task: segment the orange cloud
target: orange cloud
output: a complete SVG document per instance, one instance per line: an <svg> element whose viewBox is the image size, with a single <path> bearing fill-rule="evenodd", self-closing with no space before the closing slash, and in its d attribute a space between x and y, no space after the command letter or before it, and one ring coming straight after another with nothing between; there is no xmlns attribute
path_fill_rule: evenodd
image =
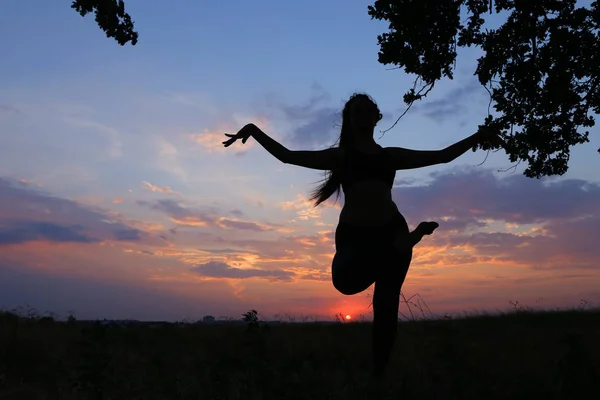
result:
<svg viewBox="0 0 600 400"><path fill-rule="evenodd" d="M184 216L180 218L170 217L171 221L175 222L176 224L184 226L197 227L204 227L208 225L207 221L206 221L194 216Z"/></svg>
<svg viewBox="0 0 600 400"><path fill-rule="evenodd" d="M227 139L224 135L224 131L218 130L213 130L203 129L201 133L195 134L190 134L189 136L191 140L200 145L205 152L210 153L217 152L222 153L227 149L223 146L222 142ZM247 141L246 145L251 145L251 141Z"/></svg>
<svg viewBox="0 0 600 400"><path fill-rule="evenodd" d="M298 194L296 200L293 200L280 203L281 209L285 211L290 210L295 210L299 220L303 220L304 221L312 219L316 219L321 217L321 209L314 206L313 202L309 200L307 196L303 194Z"/></svg>
<svg viewBox="0 0 600 400"><path fill-rule="evenodd" d="M159 192L165 194L177 194L179 193L174 191L168 186L162 186L154 185L146 181L143 181L143 183L150 191L155 192Z"/></svg>
<svg viewBox="0 0 600 400"><path fill-rule="evenodd" d="M252 117L245 118L240 117L235 119L243 120L248 122L236 124L228 123L219 123L216 127L209 129L204 129L199 133L190 134L189 138L196 143L200 145L203 150L208 153L222 153L228 150L221 143L228 138L223 134L226 133L235 134L243 125L251 121L262 129L266 129L269 125L269 122L265 116L254 116ZM254 140L248 140L244 145L244 149L248 149L254 145Z"/></svg>
<svg viewBox="0 0 600 400"><path fill-rule="evenodd" d="M19 179L18 182L26 186L32 185L38 187L38 188L42 188L44 187L43 184L37 183L32 182L31 180L23 179Z"/></svg>
<svg viewBox="0 0 600 400"><path fill-rule="evenodd" d="M227 301L214 292L214 304L241 300L240 308L250 303L260 311L285 310L303 310L311 313L338 311L354 315L366 311L369 301L365 294L342 296L331 285L330 268L334 250L334 231L317 218L308 218L305 223L314 234L276 234L281 225L238 220L248 215L247 211L228 212L187 208L172 200L149 203L154 209L163 211L172 221L181 225L217 228L212 234L209 229L170 229L154 222L129 221L117 212L85 207L78 203L30 192L18 183L16 187L0 184L4 201L0 210L0 232L6 243L2 249L3 261L16 265L26 262L27 266L48 272L115 280L124 278L144 284L169 285L191 296L210 279L212 285L222 285ZM580 296L587 299L600 283L600 275L597 271L599 220L591 202L579 217L579 207L573 207L572 216L533 222L522 213L490 213L491 201L480 201L490 215L479 213L479 208L467 207L463 210L452 204L458 211L440 210L441 228L416 246L412 264L403 291L408 296L420 292L433 311L482 307L501 307L511 300L526 302L532 296ZM300 194L296 201L280 203L281 209L299 212L313 206ZM486 224L459 224L473 213ZM414 222L420 212L409 209L407 213ZM145 237L150 232L164 239L152 241ZM85 232L78 231L77 225L89 227ZM518 220L506 220L505 214L512 218L518 214ZM12 225L15 216L24 221ZM590 190L580 196L590 196L595 193ZM413 201L414 207L421 207L420 201ZM84 234L99 240L89 241ZM230 220L222 215L235 215ZM505 199L497 207L504 207ZM467 215L453 215L464 211ZM542 212L536 208L529 212Z"/></svg>
<svg viewBox="0 0 600 400"><path fill-rule="evenodd" d="M255 231L268 231L273 230L273 226L269 224L265 224L257 222L238 220L240 219L220 218L215 219L215 224L220 227L226 229L243 229Z"/></svg>

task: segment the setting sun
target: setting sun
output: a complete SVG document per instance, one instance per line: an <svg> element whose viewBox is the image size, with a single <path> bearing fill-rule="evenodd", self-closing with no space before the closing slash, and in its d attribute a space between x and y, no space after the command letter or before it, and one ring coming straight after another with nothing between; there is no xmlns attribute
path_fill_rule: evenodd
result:
<svg viewBox="0 0 600 400"><path fill-rule="evenodd" d="M346 320L350 320L351 318L351 316L350 315L346 315L345 318Z"/></svg>

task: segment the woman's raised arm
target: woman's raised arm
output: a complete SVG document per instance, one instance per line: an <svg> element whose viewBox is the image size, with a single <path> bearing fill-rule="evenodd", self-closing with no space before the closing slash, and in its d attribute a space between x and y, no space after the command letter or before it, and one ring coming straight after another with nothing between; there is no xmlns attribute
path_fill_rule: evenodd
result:
<svg viewBox="0 0 600 400"><path fill-rule="evenodd" d="M288 151L283 162L289 164L300 166L307 168L321 170L337 170L340 164L340 148L327 148L329 149L310 151L296 151L288 150Z"/></svg>
<svg viewBox="0 0 600 400"><path fill-rule="evenodd" d="M483 142L491 142L495 144L502 144L500 137L495 133L488 130L482 130L468 137L441 150L426 151L422 150L413 150L397 147L387 147L386 150L391 156L396 170L418 168L450 162L462 155L474 146Z"/></svg>
<svg viewBox="0 0 600 400"><path fill-rule="evenodd" d="M283 163L290 164L312 169L325 170L332 170L338 168L340 157L340 148L331 148L322 150L310 151L298 151L290 150L269 136L253 124L248 124L241 129L236 135L226 135L232 139L222 143L227 147L240 138L244 144L250 135L264 148L273 156Z"/></svg>

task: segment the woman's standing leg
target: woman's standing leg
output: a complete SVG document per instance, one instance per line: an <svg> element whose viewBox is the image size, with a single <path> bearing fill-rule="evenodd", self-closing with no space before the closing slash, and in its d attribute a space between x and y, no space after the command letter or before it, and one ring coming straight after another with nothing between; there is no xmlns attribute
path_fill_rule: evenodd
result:
<svg viewBox="0 0 600 400"><path fill-rule="evenodd" d="M381 265L375 280L375 286L373 300L373 307L374 315L372 341L374 370L376 377L381 377L384 373L390 358L397 332L399 304L400 300L400 292L408 271L412 257L412 249L405 251L400 251L395 249L390 251L385 263Z"/></svg>

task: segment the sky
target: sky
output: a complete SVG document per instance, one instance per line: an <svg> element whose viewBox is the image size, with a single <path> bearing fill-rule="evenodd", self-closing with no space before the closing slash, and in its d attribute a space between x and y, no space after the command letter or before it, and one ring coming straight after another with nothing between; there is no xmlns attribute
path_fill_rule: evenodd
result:
<svg viewBox="0 0 600 400"><path fill-rule="evenodd" d="M330 267L334 251L333 236L343 199L314 208L306 198L323 173L280 163L253 141L222 148L223 132L234 132L251 121L291 150L328 148L337 138L343 104L353 92L366 92L376 100L384 115L375 137L381 145L437 150L474 133L487 114L488 96L473 75L478 52L474 49L460 50L454 80L440 81L425 101L414 106L391 131L381 135L405 109L402 96L415 78L377 62L377 35L387 31L386 23L369 19L366 0L222 2L126 0L126 6L140 35L138 45L122 47L104 35L91 16L83 18L70 8L70 1L4 1L0 21L0 42L0 263L0 308L28 308L81 318L165 320L199 319L206 315L236 317L253 308L264 318L309 316L328 320L338 314L370 318L370 290L350 297L338 293L331 284ZM407 298L418 294L434 314L509 310L512 302L533 307L575 307L584 301L600 305L600 183L597 172L600 168L598 127L592 129L589 143L573 149L569 172L561 177L530 179L522 176L523 166L505 172L512 165L504 153L469 152L450 164L398 172L392 196L413 229L422 220L439 220L440 227L418 245L402 292Z"/></svg>

